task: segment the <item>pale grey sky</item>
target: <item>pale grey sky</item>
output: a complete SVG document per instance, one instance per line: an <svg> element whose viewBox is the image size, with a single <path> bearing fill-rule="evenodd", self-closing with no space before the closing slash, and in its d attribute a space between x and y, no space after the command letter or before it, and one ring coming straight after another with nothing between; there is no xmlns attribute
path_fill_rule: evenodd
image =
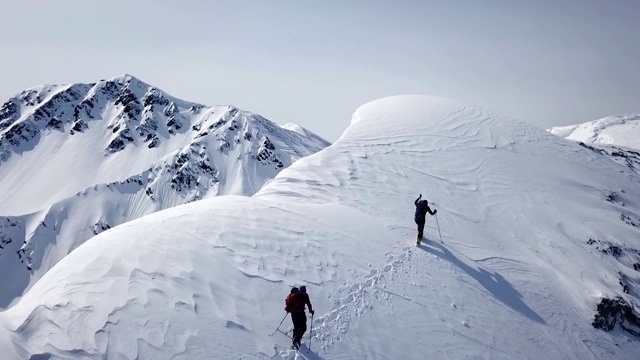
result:
<svg viewBox="0 0 640 360"><path fill-rule="evenodd" d="M408 0L294 1L254 1L46 0L36 1L0 0L0 104L22 90L36 85L94 81L129 73L184 100L212 105L231 104L262 115L276 123L296 122L332 142L339 138L357 107L376 98L401 94L427 94L463 100L544 127L579 123L618 113L640 112L640 0L519 0L417 1Z"/></svg>

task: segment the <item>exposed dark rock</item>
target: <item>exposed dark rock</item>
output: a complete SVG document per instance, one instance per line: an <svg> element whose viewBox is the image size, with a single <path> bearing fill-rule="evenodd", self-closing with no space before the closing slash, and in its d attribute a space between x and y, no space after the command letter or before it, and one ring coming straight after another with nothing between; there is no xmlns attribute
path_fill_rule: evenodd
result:
<svg viewBox="0 0 640 360"><path fill-rule="evenodd" d="M168 119L170 120L167 122L168 133L173 134L179 130L184 126L182 122L184 120L177 116L172 116Z"/></svg>
<svg viewBox="0 0 640 360"><path fill-rule="evenodd" d="M226 120L224 116L219 119L219 120L212 124L207 127L208 130L210 131L218 128L227 123L227 118Z"/></svg>
<svg viewBox="0 0 640 360"><path fill-rule="evenodd" d="M640 262L637 261L640 259L640 250L624 245L615 245L608 241L600 240L591 238L586 243L596 247L596 249L604 253L612 256L621 264L631 269L632 268L636 271L640 271ZM634 284L626 281L626 276L622 273L620 273L623 289L626 287L626 291L629 291L629 284Z"/></svg>
<svg viewBox="0 0 640 360"><path fill-rule="evenodd" d="M629 215L625 214L621 214L620 218L623 221L627 224L632 226L637 227L638 225L635 219L632 219Z"/></svg>
<svg viewBox="0 0 640 360"><path fill-rule="evenodd" d="M167 169L168 172L176 171L172 177L171 182L172 183L171 187L177 191L181 191L198 187L201 185L198 181L198 176L203 175L213 178L213 181L217 182L217 171L211 164L206 154L204 147L200 148L192 146L188 151L182 153L177 156L174 164Z"/></svg>
<svg viewBox="0 0 640 360"><path fill-rule="evenodd" d="M96 235L102 232L111 228L111 227L106 221L102 221L102 220L93 225L92 228L94 235Z"/></svg>
<svg viewBox="0 0 640 360"><path fill-rule="evenodd" d="M126 115L128 119L134 119L138 117L142 111L140 104L137 102L132 102L125 105L125 106L123 110L123 114Z"/></svg>
<svg viewBox="0 0 640 360"><path fill-rule="evenodd" d="M165 116L169 117L176 114L179 110L177 106L172 102L170 105L164 108L163 113Z"/></svg>
<svg viewBox="0 0 640 360"><path fill-rule="evenodd" d="M84 120L80 119L79 119L74 122L74 123L71 130L68 132L72 135L73 135L77 132L81 132L80 133L84 132L84 130L88 129L88 125L87 124Z"/></svg>
<svg viewBox="0 0 640 360"><path fill-rule="evenodd" d="M39 133L39 129L37 125L30 121L23 121L14 125L4 133L4 138L8 140L11 144L15 146L19 146L23 141L28 141L32 139Z"/></svg>
<svg viewBox="0 0 640 360"><path fill-rule="evenodd" d="M238 122L234 120L233 119L230 123L228 130L231 132L235 131L240 129L240 126Z"/></svg>
<svg viewBox="0 0 640 360"><path fill-rule="evenodd" d="M31 243L27 243L25 242L22 246L17 252L20 262L26 265L27 270L32 270L32 252Z"/></svg>
<svg viewBox="0 0 640 360"><path fill-rule="evenodd" d="M619 285L621 285L624 293L629 294L629 291L628 278L624 273L620 272L619 273L620 278L619 283Z"/></svg>
<svg viewBox="0 0 640 360"><path fill-rule="evenodd" d="M5 247L12 242L12 238L5 234L0 233L0 255L3 255L5 250Z"/></svg>
<svg viewBox="0 0 640 360"><path fill-rule="evenodd" d="M151 138L150 144L149 142L148 148L153 148L157 147L157 146L159 142L159 138L155 135Z"/></svg>
<svg viewBox="0 0 640 360"><path fill-rule="evenodd" d="M119 137L117 137L110 142L106 150L110 153L114 153L123 150L125 146L125 142Z"/></svg>
<svg viewBox="0 0 640 360"><path fill-rule="evenodd" d="M154 88L151 88L145 95L142 100L143 102L143 106L146 107L152 105L167 105L169 104L169 100L165 98L163 92L158 89Z"/></svg>
<svg viewBox="0 0 640 360"><path fill-rule="evenodd" d="M219 135L215 138L220 141L219 150L221 152L225 152L223 151L227 148L230 148L231 145L224 136L220 135Z"/></svg>
<svg viewBox="0 0 640 360"><path fill-rule="evenodd" d="M108 146L108 150L110 153L114 153L123 149L129 143L134 142L134 140L130 133L129 129L123 129L117 136Z"/></svg>
<svg viewBox="0 0 640 360"><path fill-rule="evenodd" d="M278 155L274 153L275 147L272 143L267 136L263 136L257 153L255 157L258 161L264 165L274 164L277 170L278 169L285 167Z"/></svg>
<svg viewBox="0 0 640 360"><path fill-rule="evenodd" d="M610 157L610 159L629 168L630 169L640 174L640 152L631 149L618 147L619 146L610 145L596 144L589 145L579 141L579 145L595 152L601 155Z"/></svg>
<svg viewBox="0 0 640 360"><path fill-rule="evenodd" d="M602 249L602 251L608 253L613 256L616 257L618 257L622 255L622 251L620 247L614 245L610 245L607 247Z"/></svg>
<svg viewBox="0 0 640 360"><path fill-rule="evenodd" d="M50 120L47 124L47 128L62 129L62 122L58 119L54 117L50 119Z"/></svg>
<svg viewBox="0 0 640 360"><path fill-rule="evenodd" d="M618 326L623 330L632 335L637 339L640 339L640 318L635 314L633 306L621 297L617 296L615 299L603 298L597 306L597 311L591 326L595 328L609 332L613 330Z"/></svg>
<svg viewBox="0 0 640 360"><path fill-rule="evenodd" d="M20 117L19 108L16 98L13 98L3 104L2 108L0 108L0 130L4 130L12 124Z"/></svg>
<svg viewBox="0 0 640 360"><path fill-rule="evenodd" d="M265 136L261 145L262 146L267 149L273 151L275 150L275 146L273 144L269 139L267 136Z"/></svg>
<svg viewBox="0 0 640 360"><path fill-rule="evenodd" d="M26 90L21 92L18 99L23 106L33 106L37 105L42 102L42 100L37 90L33 89L29 90Z"/></svg>
<svg viewBox="0 0 640 360"><path fill-rule="evenodd" d="M121 104L125 106L133 102L138 102L138 100L134 93L128 89L124 89L121 96L115 101L115 105L119 105Z"/></svg>

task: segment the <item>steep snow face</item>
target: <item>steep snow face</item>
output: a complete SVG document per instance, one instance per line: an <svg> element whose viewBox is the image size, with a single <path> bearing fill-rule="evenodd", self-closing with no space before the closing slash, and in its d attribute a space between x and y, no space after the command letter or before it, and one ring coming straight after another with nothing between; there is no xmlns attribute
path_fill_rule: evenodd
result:
<svg viewBox="0 0 640 360"><path fill-rule="evenodd" d="M0 271L3 288L0 292L0 309L6 308L56 263L83 242L103 231L146 214L208 197L231 194L252 195L268 180L295 161L329 145L326 141L308 131L296 132L282 128L260 116L231 106L206 106L179 100L129 75L92 84L50 85L27 89L4 104L0 113L0 183L6 191L0 193L1 215L5 215L11 231L0 228L0 237L5 244L0 249Z"/></svg>
<svg viewBox="0 0 640 360"><path fill-rule="evenodd" d="M283 170L252 197L225 196L207 199L152 214L99 234L60 261L14 306L0 314L0 349L16 358L167 358L324 359L525 358L600 359L639 358L637 312L615 313L636 305L640 291L635 268L640 262L640 188L638 175L585 148L527 124L495 116L488 111L449 100L420 96L384 98L359 108L339 141ZM287 352L291 326L282 309L291 285L306 284L316 311L301 354ZM426 240L415 248L414 200L420 192L438 212L427 219ZM591 323L610 331L595 329Z"/></svg>
<svg viewBox="0 0 640 360"><path fill-rule="evenodd" d="M607 157L616 162L635 171L636 173L640 174L640 115L636 114L624 115L612 116L589 122L583 124L551 128L547 130L554 134L577 142L582 146Z"/></svg>

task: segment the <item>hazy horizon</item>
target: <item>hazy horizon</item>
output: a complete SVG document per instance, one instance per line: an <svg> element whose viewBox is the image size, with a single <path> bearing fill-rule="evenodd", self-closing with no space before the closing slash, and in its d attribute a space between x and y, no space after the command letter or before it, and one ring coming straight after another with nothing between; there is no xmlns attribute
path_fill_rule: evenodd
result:
<svg viewBox="0 0 640 360"><path fill-rule="evenodd" d="M0 36L5 55L1 59L0 103L23 90L36 85L95 81L129 73L184 100L210 105L231 104L262 115L279 124L294 122L333 142L344 132L355 109L368 101L397 94L426 94L462 100L543 127L577 124L610 115L640 111L637 86L640 81L640 25L637 21L640 4L625 2L574 1L523 3L456 1L444 3L427 1L381 2L301 2L219 1L113 1L103 3L40 1L37 5L0 0Z"/></svg>

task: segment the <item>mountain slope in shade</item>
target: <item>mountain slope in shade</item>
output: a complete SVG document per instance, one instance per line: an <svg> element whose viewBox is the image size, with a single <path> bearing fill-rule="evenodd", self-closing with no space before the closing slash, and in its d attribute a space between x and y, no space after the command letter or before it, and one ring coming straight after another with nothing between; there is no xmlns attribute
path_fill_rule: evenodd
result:
<svg viewBox="0 0 640 360"><path fill-rule="evenodd" d="M554 127L547 130L551 133L577 142L582 146L595 152L608 157L612 160L622 165L631 169L640 174L640 114L630 114L606 117L601 119L576 125L558 127Z"/></svg>
<svg viewBox="0 0 640 360"><path fill-rule="evenodd" d="M638 310L640 247L640 176L574 143L527 124L496 116L486 110L448 100L417 95L381 99L357 109L349 128L336 143L287 167L252 197L220 196L168 209L129 222L93 237L59 262L12 307L0 314L0 351L15 358L96 359L108 358L201 359L416 359L433 358L632 359L640 357ZM292 285L307 285L316 312L300 353L289 352L290 319L284 318L284 299ZM416 248L413 200L421 191L439 213L428 218L425 243Z"/></svg>
<svg viewBox="0 0 640 360"><path fill-rule="evenodd" d="M0 272L3 284L0 293L0 308L6 308L56 263L83 242L101 232L128 221L153 212L209 197L229 194L252 195L268 180L298 159L311 154L329 145L326 141L306 130L289 131L258 115L230 106L206 106L179 100L129 75L92 84L50 85L27 89L4 104L0 113L0 186L11 191L0 192L1 218L10 228L0 230Z"/></svg>

